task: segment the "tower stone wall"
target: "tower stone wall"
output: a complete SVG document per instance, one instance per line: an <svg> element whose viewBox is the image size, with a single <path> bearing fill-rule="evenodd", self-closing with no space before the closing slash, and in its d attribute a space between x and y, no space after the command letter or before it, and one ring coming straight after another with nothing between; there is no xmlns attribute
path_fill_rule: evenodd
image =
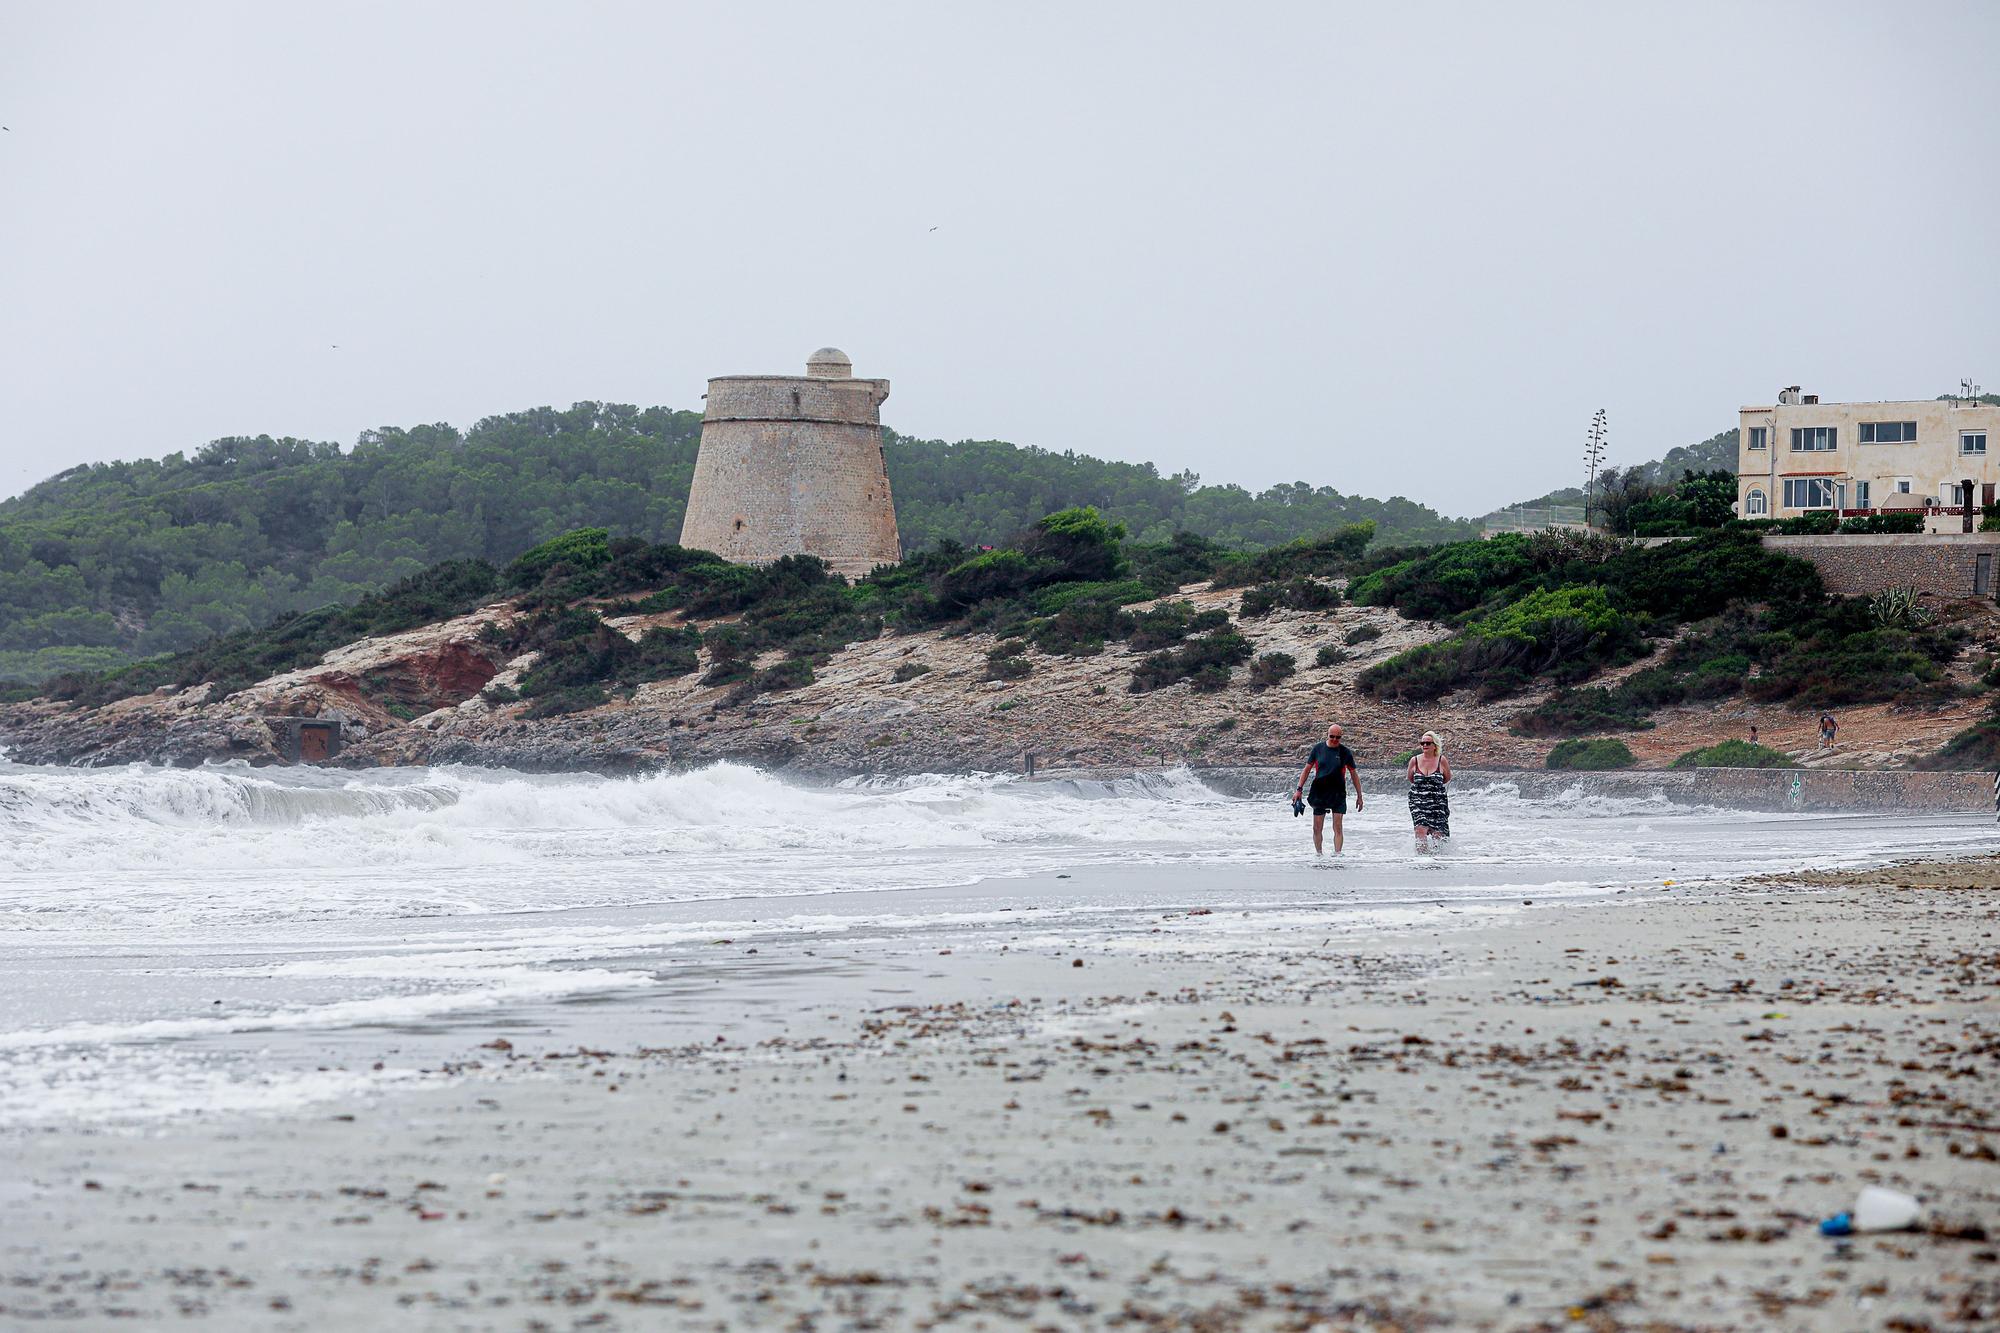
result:
<svg viewBox="0 0 2000 1333"><path fill-rule="evenodd" d="M682 546L712 551L734 562L760 564L800 553L816 555L849 579L900 558L900 547L881 445L879 408L890 392L887 379L855 379L845 354L829 348L813 353L804 376L732 376L710 379L699 450L681 538Z"/></svg>

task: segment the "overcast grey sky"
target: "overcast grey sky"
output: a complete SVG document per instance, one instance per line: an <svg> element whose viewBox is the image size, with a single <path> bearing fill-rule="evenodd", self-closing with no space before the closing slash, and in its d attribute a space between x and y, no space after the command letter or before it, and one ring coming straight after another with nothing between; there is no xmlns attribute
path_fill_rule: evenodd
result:
<svg viewBox="0 0 2000 1333"><path fill-rule="evenodd" d="M885 418L911 435L1011 439L1260 486L1297 479L1474 513L1574 481L1591 411L1609 409L1614 461L1635 462L1734 424L1736 408L1795 381L1830 398L1932 397L1970 374L2000 384L2000 4L991 4L109 3L0 3L0 495L80 461L159 455L234 433L353 441L359 431L593 399L697 408L708 375L799 371L807 351L831 342L895 387Z"/></svg>

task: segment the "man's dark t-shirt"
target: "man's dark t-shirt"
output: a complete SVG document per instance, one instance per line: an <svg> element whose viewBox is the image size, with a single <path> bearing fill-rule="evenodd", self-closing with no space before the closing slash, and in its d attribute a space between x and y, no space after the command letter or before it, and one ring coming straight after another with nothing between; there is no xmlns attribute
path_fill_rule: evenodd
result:
<svg viewBox="0 0 2000 1333"><path fill-rule="evenodd" d="M1355 765L1355 756L1346 745L1329 745L1322 741L1314 745L1309 761L1315 766L1314 780L1306 798L1316 813L1345 813L1347 788L1345 769Z"/></svg>

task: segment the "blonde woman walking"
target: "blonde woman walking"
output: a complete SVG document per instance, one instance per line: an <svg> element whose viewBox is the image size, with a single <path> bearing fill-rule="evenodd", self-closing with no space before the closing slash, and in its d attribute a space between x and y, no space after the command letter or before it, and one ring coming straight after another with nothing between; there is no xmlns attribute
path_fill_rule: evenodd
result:
<svg viewBox="0 0 2000 1333"><path fill-rule="evenodd" d="M1426 730L1422 735L1419 748L1406 767L1409 784L1409 805L1415 833L1415 850L1420 854L1429 852L1449 837L1449 802L1446 787L1451 778L1451 769L1444 755L1441 741L1435 732Z"/></svg>

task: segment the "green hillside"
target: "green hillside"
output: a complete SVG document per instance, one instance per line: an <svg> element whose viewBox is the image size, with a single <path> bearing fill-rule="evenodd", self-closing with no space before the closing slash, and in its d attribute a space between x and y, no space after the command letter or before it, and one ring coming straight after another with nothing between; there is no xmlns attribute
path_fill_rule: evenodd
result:
<svg viewBox="0 0 2000 1333"><path fill-rule="evenodd" d="M1730 427L1696 444L1671 448L1661 459L1635 465L1622 471L1630 483L1648 485L1671 485L1680 480L1685 472L1702 473L1720 470L1734 473L1738 455L1738 428ZM1573 486L1556 489L1544 495L1486 515L1481 522L1501 520L1513 509L1540 510L1552 507L1582 507L1584 502L1583 487Z"/></svg>
<svg viewBox="0 0 2000 1333"><path fill-rule="evenodd" d="M189 455L75 467L0 505L0 679L38 681L62 671L103 669L265 623L280 614L358 600L444 560L479 559L497 563L567 530L595 526L654 543L677 540L698 443L700 416L664 408L585 403L488 417L465 432L444 424L368 431L350 451L329 443L265 437L220 439ZM1163 477L1155 468L990 441L928 442L885 433L885 454L907 551L950 540L969 546L1001 543L1047 513L1090 504L1145 542L1186 530L1235 546L1265 547L1371 519L1382 543L1405 545L1464 538L1474 526L1405 499L1374 500L1300 482L1254 493L1234 485L1204 485L1191 473Z"/></svg>

